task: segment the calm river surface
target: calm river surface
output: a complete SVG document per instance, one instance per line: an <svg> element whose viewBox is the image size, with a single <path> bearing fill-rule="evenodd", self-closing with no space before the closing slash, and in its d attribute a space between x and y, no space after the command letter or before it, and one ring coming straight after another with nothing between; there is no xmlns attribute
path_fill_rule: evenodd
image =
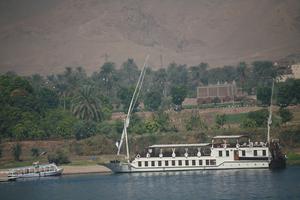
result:
<svg viewBox="0 0 300 200"><path fill-rule="evenodd" d="M18 180L17 182L5 183L0 183L0 200L6 200L16 199L21 200L42 200L46 199L53 200L91 200L104 199L113 200L143 200L147 199L168 200L181 200L185 199L189 200L198 199L266 199L300 199L300 166L295 167L289 167L285 170L279 171L274 171L258 169L254 170L232 170L210 171L160 173L118 174L69 176L34 179Z"/></svg>

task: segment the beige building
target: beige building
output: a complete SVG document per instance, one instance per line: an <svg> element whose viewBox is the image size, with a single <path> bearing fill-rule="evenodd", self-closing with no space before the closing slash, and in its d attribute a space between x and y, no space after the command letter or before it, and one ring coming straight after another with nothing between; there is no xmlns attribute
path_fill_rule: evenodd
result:
<svg viewBox="0 0 300 200"><path fill-rule="evenodd" d="M291 68L291 73L289 74L284 75L281 77L280 77L279 81L281 82L285 82L286 80L290 78L295 79L300 79L300 63L292 65L291 64L290 70Z"/></svg>
<svg viewBox="0 0 300 200"><path fill-rule="evenodd" d="M228 102L233 101L236 99L235 98L243 96L243 94L240 88L237 88L235 81L231 82L233 83L228 83L212 85L198 87L197 90L197 100L199 104L208 103L212 103L216 98L222 102Z"/></svg>

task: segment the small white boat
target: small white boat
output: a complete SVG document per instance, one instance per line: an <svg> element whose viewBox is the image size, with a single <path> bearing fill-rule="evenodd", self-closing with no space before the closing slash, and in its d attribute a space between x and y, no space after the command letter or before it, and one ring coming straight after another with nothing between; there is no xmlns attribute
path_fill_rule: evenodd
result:
<svg viewBox="0 0 300 200"><path fill-rule="evenodd" d="M36 177L55 176L59 176L62 174L63 170L63 168L60 168L58 167L53 163L49 164L35 164L31 166L22 167L18 168L11 169L9 170L8 177L25 178Z"/></svg>

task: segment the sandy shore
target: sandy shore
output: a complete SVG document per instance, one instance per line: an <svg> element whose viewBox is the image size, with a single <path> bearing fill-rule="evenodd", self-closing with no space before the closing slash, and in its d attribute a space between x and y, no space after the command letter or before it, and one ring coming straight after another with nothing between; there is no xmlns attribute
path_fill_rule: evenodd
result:
<svg viewBox="0 0 300 200"><path fill-rule="evenodd" d="M99 165L88 165L86 166L61 166L64 168L63 175L79 174L96 173L110 173L111 171L107 168L105 166Z"/></svg>
<svg viewBox="0 0 300 200"><path fill-rule="evenodd" d="M60 166L64 168L63 175L81 174L96 173L110 173L111 171L107 168L105 166L99 165L88 165L84 166ZM1 170L0 168L0 177L7 177L8 173L8 170Z"/></svg>

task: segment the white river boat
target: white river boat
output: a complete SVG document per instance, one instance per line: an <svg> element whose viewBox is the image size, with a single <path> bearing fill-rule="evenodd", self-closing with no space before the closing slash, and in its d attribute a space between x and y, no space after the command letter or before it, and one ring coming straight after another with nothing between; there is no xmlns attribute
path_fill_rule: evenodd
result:
<svg viewBox="0 0 300 200"><path fill-rule="evenodd" d="M31 166L22 167L18 168L10 169L8 175L8 177L25 178L38 177L55 176L59 176L62 174L63 170L63 168L60 168L58 167L53 163L49 164L35 164Z"/></svg>

